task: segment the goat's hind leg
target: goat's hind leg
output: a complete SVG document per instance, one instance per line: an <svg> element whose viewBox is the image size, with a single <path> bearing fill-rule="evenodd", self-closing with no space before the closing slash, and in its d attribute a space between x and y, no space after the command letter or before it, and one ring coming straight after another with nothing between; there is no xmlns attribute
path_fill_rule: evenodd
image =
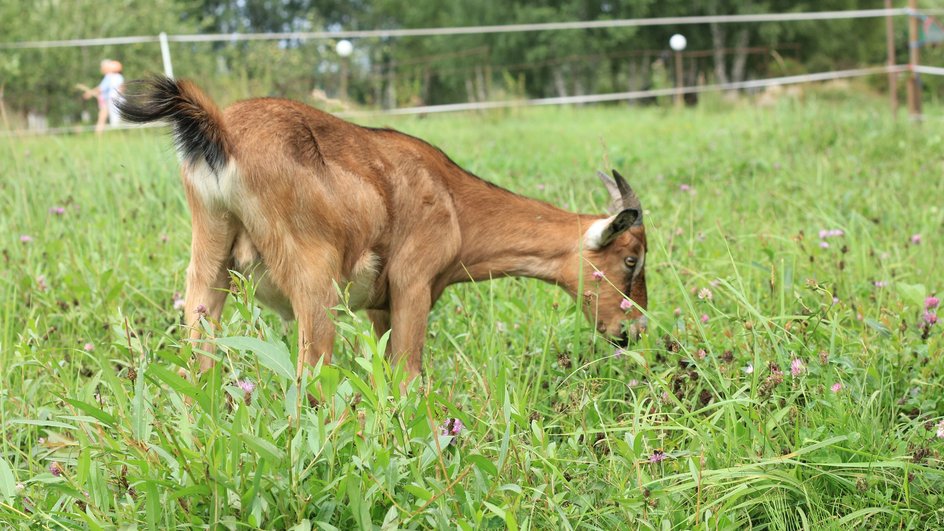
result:
<svg viewBox="0 0 944 531"><path fill-rule="evenodd" d="M191 257L187 272L187 283L185 303L185 322L189 330L189 335L195 346L197 341L202 335L200 320L203 316L211 323L218 323L221 316L228 290L230 280L228 269L232 267L232 252L234 241L240 227L239 222L228 212L213 212L203 206L188 189L188 195L192 216L192 230ZM200 370L205 371L213 366L214 360L210 356L198 354ZM200 346L203 350L212 353L212 347Z"/></svg>

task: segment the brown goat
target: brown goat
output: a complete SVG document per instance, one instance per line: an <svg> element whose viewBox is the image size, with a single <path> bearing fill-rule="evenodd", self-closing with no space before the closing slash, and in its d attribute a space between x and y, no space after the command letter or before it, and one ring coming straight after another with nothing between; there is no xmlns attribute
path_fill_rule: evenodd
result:
<svg viewBox="0 0 944 531"><path fill-rule="evenodd" d="M236 103L222 111L193 83L161 77L131 85L129 97L119 106L124 119L132 122L169 121L173 126L192 223L191 258L187 273L186 318L193 339L200 338L199 321L203 314L212 322L220 318L232 269L255 278L258 299L288 319L299 320L298 372L322 358L329 363L335 336L330 310L340 302L336 285L348 288L350 308L367 310L378 336L392 329L390 348L394 361L404 358L411 377L419 374L428 313L449 284L505 276L526 276L557 284L573 296L582 296L584 312L602 334L627 341L627 331L634 333L644 326L647 297L644 271L646 244L640 201L619 174L601 175L614 200L611 216L574 214L510 192L464 171L438 149L421 140L393 130L361 127L292 100L253 99ZM212 359L203 355L200 366L205 370L213 364Z"/></svg>

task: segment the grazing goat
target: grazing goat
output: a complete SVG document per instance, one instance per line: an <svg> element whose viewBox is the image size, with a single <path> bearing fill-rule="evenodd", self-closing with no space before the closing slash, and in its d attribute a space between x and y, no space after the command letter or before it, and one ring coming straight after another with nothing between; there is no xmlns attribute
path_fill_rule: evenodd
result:
<svg viewBox="0 0 944 531"><path fill-rule="evenodd" d="M640 309L647 308L645 273L646 240L640 201L619 173L600 175L614 199L610 216L576 214L509 192L462 169L440 150L421 140L393 130L361 127L295 101L267 98L237 102L222 111L196 86L189 81L160 77L132 84L120 110L125 120L140 123L165 120L172 124L192 223L191 256L187 273L185 317L192 339L200 338L200 316L212 322L220 319L230 279L229 269L255 278L257 299L299 325L298 372L322 358L330 363L335 333L330 310L340 302L336 285L348 288L350 308L366 309L378 336L392 329L390 352L395 362L403 359L412 378L419 374L429 310L449 284L508 276L532 277L558 285L582 301L585 314L601 333L622 342L646 325ZM199 362L203 371L212 365L213 359L204 355Z"/></svg>

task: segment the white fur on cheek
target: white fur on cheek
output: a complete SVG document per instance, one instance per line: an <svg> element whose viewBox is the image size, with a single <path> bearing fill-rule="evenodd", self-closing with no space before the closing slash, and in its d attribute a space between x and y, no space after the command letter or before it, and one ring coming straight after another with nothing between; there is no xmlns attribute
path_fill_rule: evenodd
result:
<svg viewBox="0 0 944 531"><path fill-rule="evenodd" d="M599 250L602 246L603 233L614 220L616 216L612 216L612 217L601 219L594 222L585 233L584 238L584 246L590 250Z"/></svg>

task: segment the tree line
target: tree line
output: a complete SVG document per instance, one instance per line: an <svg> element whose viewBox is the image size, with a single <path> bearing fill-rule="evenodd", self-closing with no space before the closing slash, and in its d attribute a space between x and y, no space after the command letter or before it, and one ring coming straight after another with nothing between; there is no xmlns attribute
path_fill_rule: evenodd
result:
<svg viewBox="0 0 944 531"><path fill-rule="evenodd" d="M655 88L676 83L668 41L672 33L684 33L688 42L682 75L685 84L714 83L879 64L885 61L885 19L859 19L826 21L638 27L425 37L353 39L354 53L345 60L337 55L333 39L170 44L176 76L196 79L224 102L251 96L284 96L327 105L393 107L507 98L563 96ZM167 34L387 29L702 15L866 9L883 7L881 0L734 1L632 0L484 0L446 3L427 0L130 0L108 2L85 0L8 0L0 5L0 37L4 42ZM105 57L122 61L126 78L138 78L163 70L158 44L0 50L0 97L6 119L14 122L30 113L47 117L51 125L78 123L95 105L81 99L76 83L97 83L99 62ZM906 19L897 17L895 24L900 62L906 61Z"/></svg>

